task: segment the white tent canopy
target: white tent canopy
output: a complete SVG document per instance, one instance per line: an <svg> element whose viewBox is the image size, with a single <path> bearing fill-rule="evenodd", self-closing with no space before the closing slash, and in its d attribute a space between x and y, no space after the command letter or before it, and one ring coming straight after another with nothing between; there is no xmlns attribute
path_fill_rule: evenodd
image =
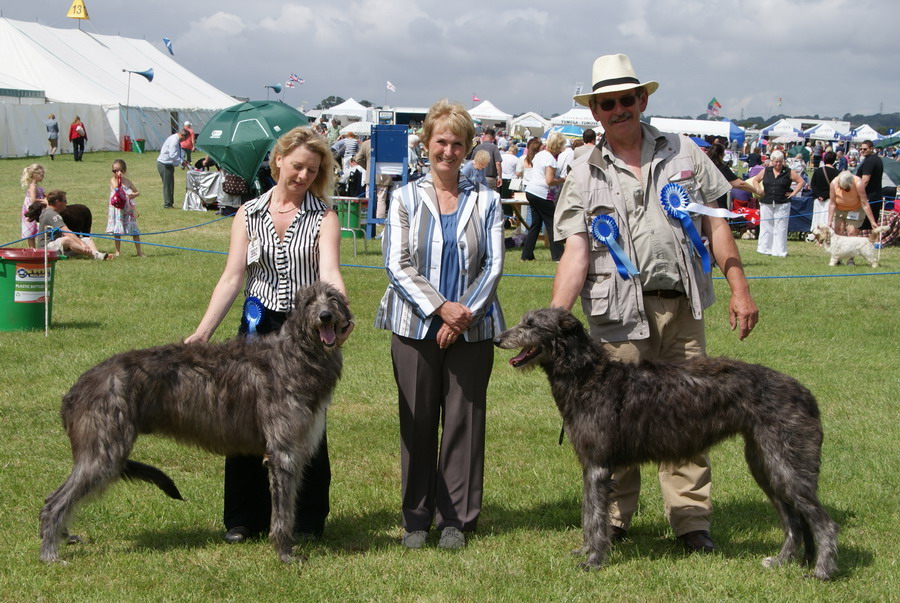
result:
<svg viewBox="0 0 900 603"><path fill-rule="evenodd" d="M866 140L877 141L885 137L879 133L866 123L858 128L854 129L852 133L852 142L857 143L861 143Z"/></svg>
<svg viewBox="0 0 900 603"><path fill-rule="evenodd" d="M43 119L51 112L56 114L61 126L60 146L62 151L69 150L67 127L76 113L84 119L88 132L87 150L112 150L120 148L122 137L129 132L133 138L146 138L148 148L155 148L172 131L172 121L188 120L198 126L216 111L235 104L234 99L201 79L145 40L92 33L78 29L51 28L37 23L16 21L0 17L0 81L19 81L21 88L44 91L47 104L30 105L31 109L7 102L0 104L4 119L0 124L0 156L40 155L46 152L46 139ZM143 72L153 68L153 81L128 71ZM131 109L125 112L126 103Z"/></svg>
<svg viewBox="0 0 900 603"><path fill-rule="evenodd" d="M482 121L494 122L494 124L502 124L507 125L512 118L512 115L502 111L495 106L488 100L484 100L479 105L467 111L472 118Z"/></svg>
<svg viewBox="0 0 900 603"><path fill-rule="evenodd" d="M831 141L846 140L850 137L850 133L837 128L835 124L822 123L808 129L803 132L803 136L810 139Z"/></svg>
<svg viewBox="0 0 900 603"><path fill-rule="evenodd" d="M781 119L766 127L761 129L759 133L761 137L773 138L784 135L799 135L801 131L797 128L787 119Z"/></svg>
<svg viewBox="0 0 900 603"><path fill-rule="evenodd" d="M343 102L321 112L327 119L336 118L345 118L349 121L372 121L371 110L358 102L354 98L349 98Z"/></svg>
<svg viewBox="0 0 900 603"><path fill-rule="evenodd" d="M703 136L718 136L743 143L745 134L743 129L739 127L731 121L699 120L651 117L649 124L663 132Z"/></svg>
<svg viewBox="0 0 900 603"><path fill-rule="evenodd" d="M538 114L533 112L528 112L511 119L509 126L510 133L514 136L524 136L527 129L533 136L537 136L551 126L549 121Z"/></svg>
<svg viewBox="0 0 900 603"><path fill-rule="evenodd" d="M579 106L575 107L564 113L550 119L552 125L574 125L593 128L599 125L588 108Z"/></svg>
<svg viewBox="0 0 900 603"><path fill-rule="evenodd" d="M340 134L352 133L358 136L371 136L371 129L375 124L370 121L354 121L340 129Z"/></svg>

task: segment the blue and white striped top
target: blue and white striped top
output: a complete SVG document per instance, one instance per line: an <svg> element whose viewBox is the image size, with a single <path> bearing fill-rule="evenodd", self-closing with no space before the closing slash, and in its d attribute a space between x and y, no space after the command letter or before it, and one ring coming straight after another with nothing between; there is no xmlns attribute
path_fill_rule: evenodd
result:
<svg viewBox="0 0 900 603"><path fill-rule="evenodd" d="M445 268L443 261L444 233L441 224L441 215L434 192L431 174L394 191L383 235L383 253L389 284L376 314L375 327L390 330L399 335L420 340L426 337L434 321L439 319L434 311L448 299L441 293L441 281ZM457 281L449 285L456 290L455 299L474 313L474 319L468 331L462 334L467 342L480 341L491 338L505 328L504 318L496 294L502 271L505 252L502 211L498 194L461 176L459 183L458 218L455 234L458 263L453 270Z"/></svg>
<svg viewBox="0 0 900 603"><path fill-rule="evenodd" d="M287 230L283 241L279 239L268 209L272 191L268 192L245 204L247 234L252 246L257 239L261 243L259 260L247 266L245 295L258 297L266 309L287 313L294 308L296 291L319 279L319 236L321 221L329 206L311 193L307 193L301 206Z"/></svg>

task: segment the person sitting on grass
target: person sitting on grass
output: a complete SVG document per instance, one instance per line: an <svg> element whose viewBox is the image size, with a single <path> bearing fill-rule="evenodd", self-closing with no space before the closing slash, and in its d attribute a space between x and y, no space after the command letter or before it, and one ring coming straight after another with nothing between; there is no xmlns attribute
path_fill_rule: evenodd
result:
<svg viewBox="0 0 900 603"><path fill-rule="evenodd" d="M67 229L60 212L66 207L67 200L65 191L53 190L46 195L47 207L41 202L34 202L30 207L27 213L28 219L38 223L38 234L35 240L38 249L42 248L59 253L66 256L74 255L89 256L97 260L104 260L108 258L108 254L99 251L91 238L81 238Z"/></svg>

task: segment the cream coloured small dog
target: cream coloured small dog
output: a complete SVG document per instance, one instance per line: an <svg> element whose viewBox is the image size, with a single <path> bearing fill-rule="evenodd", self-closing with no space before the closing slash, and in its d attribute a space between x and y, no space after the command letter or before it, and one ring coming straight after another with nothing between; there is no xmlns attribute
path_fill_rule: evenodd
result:
<svg viewBox="0 0 900 603"><path fill-rule="evenodd" d="M835 234L832 228L826 225L818 225L811 231L809 240L821 244L831 255L829 266L836 266L841 260L851 260L854 256L861 255L867 260L871 267L879 267L876 250L872 241L869 237L853 236L844 236ZM880 226L872 230L871 236L877 239L877 235L888 230L887 226Z"/></svg>

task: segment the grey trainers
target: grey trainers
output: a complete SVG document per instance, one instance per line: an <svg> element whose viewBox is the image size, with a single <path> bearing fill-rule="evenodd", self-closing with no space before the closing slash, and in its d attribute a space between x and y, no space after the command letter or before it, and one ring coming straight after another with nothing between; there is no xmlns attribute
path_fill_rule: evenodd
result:
<svg viewBox="0 0 900 603"><path fill-rule="evenodd" d="M458 529L454 527L448 527L443 529L438 545L438 548L445 549L456 549L465 547L466 543L465 535Z"/></svg>
<svg viewBox="0 0 900 603"><path fill-rule="evenodd" d="M404 547L411 549L418 549L423 547L426 542L428 534L426 531L420 531L408 532L404 530L401 542Z"/></svg>

